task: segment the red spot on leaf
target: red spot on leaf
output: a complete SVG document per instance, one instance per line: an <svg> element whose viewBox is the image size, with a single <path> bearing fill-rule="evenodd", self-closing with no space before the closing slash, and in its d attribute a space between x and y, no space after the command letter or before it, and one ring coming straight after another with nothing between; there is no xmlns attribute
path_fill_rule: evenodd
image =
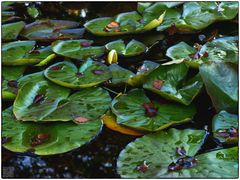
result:
<svg viewBox="0 0 240 180"><path fill-rule="evenodd" d="M33 147L41 144L47 141L48 139L49 141L50 135L49 134L45 134L41 133L39 134L38 134L31 139L31 146L33 146Z"/></svg>
<svg viewBox="0 0 240 180"><path fill-rule="evenodd" d="M85 41L83 42L81 42L80 45L82 47L87 47L91 46L91 42Z"/></svg>
<svg viewBox="0 0 240 180"><path fill-rule="evenodd" d="M148 169L149 167L146 163L146 161L144 161L144 162L136 167L136 170L140 172L145 173Z"/></svg>
<svg viewBox="0 0 240 180"><path fill-rule="evenodd" d="M62 69L61 68L63 67L61 66L54 66L49 69L55 71Z"/></svg>
<svg viewBox="0 0 240 180"><path fill-rule="evenodd" d="M84 117L76 116L78 117L74 117L74 122L79 123L84 123L88 121L89 121L89 119Z"/></svg>
<svg viewBox="0 0 240 180"><path fill-rule="evenodd" d="M15 80L9 80L8 82L8 86L11 87L17 88L18 86L18 82Z"/></svg>
<svg viewBox="0 0 240 180"><path fill-rule="evenodd" d="M177 28L176 28L175 24L173 24L166 30L170 36L175 34L177 32Z"/></svg>
<svg viewBox="0 0 240 180"><path fill-rule="evenodd" d="M159 90L160 90L164 82L163 80L154 80L152 84L153 87Z"/></svg>
<svg viewBox="0 0 240 180"><path fill-rule="evenodd" d="M145 109L145 115L149 117L153 117L157 115L158 108L154 106L155 105L151 102L147 103L144 103L143 106Z"/></svg>
<svg viewBox="0 0 240 180"><path fill-rule="evenodd" d="M38 104L36 103L41 103L44 99L44 95L43 94L40 94L36 95L33 101L33 103Z"/></svg>

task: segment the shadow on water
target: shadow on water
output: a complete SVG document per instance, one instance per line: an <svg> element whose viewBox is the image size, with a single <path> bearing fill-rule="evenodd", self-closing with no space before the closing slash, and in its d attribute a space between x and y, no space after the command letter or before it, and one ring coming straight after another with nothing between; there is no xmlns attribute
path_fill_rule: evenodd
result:
<svg viewBox="0 0 240 180"><path fill-rule="evenodd" d="M64 154L49 156L37 156L32 154L20 153L14 153L2 148L2 168L14 167L14 175L9 177L26 178L120 178L116 171L116 161L119 153L127 144L135 139L135 137L124 135L113 131L103 126L101 132L90 142L80 148ZM210 26L201 33L191 34L175 34L170 36L166 33L152 32L136 35L120 36L126 41L133 38L143 42L148 45L155 44L147 52L146 54L129 59L120 59L120 65L136 72L137 67L145 60L153 60L160 63L167 61L167 57L164 56L167 48L181 41L184 41L191 45L195 43L202 43L199 38L199 34L209 35L217 28L219 35L237 35L236 30L239 24L228 22L221 22ZM41 11L41 18L63 19L72 20L80 22L81 26L87 21L94 18L104 16L112 16L118 13L136 10L136 3L126 3L122 2L108 3L103 3L97 2L91 3L87 2L81 3L72 2L68 3L44 2L39 2L31 3L28 5L33 5ZM211 130L211 121L215 113L216 113L209 97L204 90L194 101L197 111L195 117L189 122L172 126L179 129L192 128L203 129L207 126ZM14 7L18 14L25 22L29 23L34 20L27 17L26 7L24 3L15 3ZM220 145L212 138L211 131L199 153L216 148ZM97 37L90 34L86 33L83 38L93 39L96 44L104 44L118 37ZM12 101L2 102L2 108L4 109L12 105ZM31 67L26 72L31 73L40 71L42 69ZM156 98L156 95L146 91L150 98ZM78 15L74 14L74 10L79 10ZM120 87L120 90L125 89Z"/></svg>

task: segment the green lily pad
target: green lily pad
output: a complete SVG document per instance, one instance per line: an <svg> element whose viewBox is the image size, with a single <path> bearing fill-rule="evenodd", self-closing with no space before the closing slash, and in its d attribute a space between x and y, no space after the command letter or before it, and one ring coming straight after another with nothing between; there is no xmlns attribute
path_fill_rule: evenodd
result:
<svg viewBox="0 0 240 180"><path fill-rule="evenodd" d="M180 4L177 2L157 2L145 7L141 9L142 13L145 18L151 18L155 17L165 11L164 22L159 26L157 28L158 31L163 31L169 28L176 32L191 32L201 30L207 27L213 23L217 21L231 20L231 19L235 18L238 13L238 2L223 2L219 3L215 2L185 2L182 7L175 7Z"/></svg>
<svg viewBox="0 0 240 180"><path fill-rule="evenodd" d="M120 55L128 57L135 56L144 53L146 50L146 46L142 43L133 39L126 45L125 44L123 40L117 40L109 43L105 45L106 49L110 51L114 49L117 51L118 55Z"/></svg>
<svg viewBox="0 0 240 180"><path fill-rule="evenodd" d="M84 27L90 32L96 35L104 36L121 35L125 34L138 33L148 31L153 29L160 25L162 23L164 15L164 12L154 19L149 19L149 21L144 21L142 16L137 12L135 11L131 11L133 12L129 12L121 13L119 14L114 17L104 17L98 18L91 20L84 24Z"/></svg>
<svg viewBox="0 0 240 180"><path fill-rule="evenodd" d="M107 66L99 62L96 62L91 59L89 59L85 62L78 68L72 63L70 62L62 62L52 65L45 70L44 74L47 78L53 82L62 86L73 88L84 88L94 86L106 81L112 77L111 72Z"/></svg>
<svg viewBox="0 0 240 180"><path fill-rule="evenodd" d="M136 89L129 91L129 93L115 98L112 102L111 108L113 113L117 116L117 123L132 128L147 131L155 131L163 129L170 126L170 125L188 121L194 116L195 112L195 108L191 106L188 107L180 105L172 104L162 104L158 102L151 102L148 98L144 93L143 89Z"/></svg>
<svg viewBox="0 0 240 180"><path fill-rule="evenodd" d="M132 86L138 86L143 84L146 80L148 74L159 66L159 64L151 61L146 61L148 60L144 61L142 65L138 70L136 74L127 69L121 67L121 66L114 64L109 67L112 73L112 84L114 85L126 83Z"/></svg>
<svg viewBox="0 0 240 180"><path fill-rule="evenodd" d="M167 49L166 55L174 61L182 60L187 64L194 68L198 68L200 64L201 64L208 61L220 61L229 62L233 63L238 64L238 37L226 37L222 38L219 38L205 44L201 47L199 51L198 51L193 47L189 46L186 42L181 42Z"/></svg>
<svg viewBox="0 0 240 180"><path fill-rule="evenodd" d="M233 63L238 64L238 52L239 54L238 45L238 37L222 37L224 38L219 38L207 43L203 45L199 52L200 56L203 56L205 52L206 54L207 52L207 57L202 60L205 61L220 61L229 62Z"/></svg>
<svg viewBox="0 0 240 180"><path fill-rule="evenodd" d="M203 86L203 83L200 76L198 74L191 79L186 81L187 74L189 69L187 65L186 65L182 63L181 64L165 65L161 65L156 69L149 74L147 79L144 85L143 86L144 88L149 90L160 95L164 98L181 103L185 105L189 105L198 94L201 90Z"/></svg>
<svg viewBox="0 0 240 180"><path fill-rule="evenodd" d="M13 42L7 43L2 46L2 61L3 65L7 65L12 66L18 65L33 64L37 63L46 59L53 58L52 53L53 55L53 53L50 46L38 49L34 49L36 42L34 41L17 41Z"/></svg>
<svg viewBox="0 0 240 180"><path fill-rule="evenodd" d="M29 16L33 18L37 18L38 17L40 13L38 9L34 7L28 7L27 10Z"/></svg>
<svg viewBox="0 0 240 180"><path fill-rule="evenodd" d="M15 99L16 95L18 91L18 84L17 80L22 76L26 68L25 66L12 67L4 66L2 69L2 97L4 101L5 99L10 100Z"/></svg>
<svg viewBox="0 0 240 180"><path fill-rule="evenodd" d="M44 123L26 122L16 121L12 112L12 108L11 107L4 111L3 113L2 137L9 140L3 144L3 147L11 151L16 152L25 152L30 151L38 155L50 155L64 153L74 149L78 148L88 142L95 137L100 129L101 125L101 121L97 119L93 121L86 122L79 125L72 122L58 122ZM41 135L49 136L46 140L37 145L32 143L34 138Z"/></svg>
<svg viewBox="0 0 240 180"><path fill-rule="evenodd" d="M116 85L127 83L130 78L136 75L134 74L136 73L134 73L127 69L123 68L120 66L116 64L113 64L109 66L109 68L112 74L111 84Z"/></svg>
<svg viewBox="0 0 240 180"><path fill-rule="evenodd" d="M217 111L225 110L231 113L237 113L238 111L238 75L237 68L233 65L229 63L215 62L211 62L203 64L199 68L201 76L206 88L207 92L211 98L212 101L214 106Z"/></svg>
<svg viewBox="0 0 240 180"><path fill-rule="evenodd" d="M146 135L127 145L125 149L121 151L117 163L117 169L122 178L156 178L154 179L163 178L238 178L238 147L233 147L233 148L217 150L195 156L195 165L185 168L179 170L171 171L168 170L170 164L181 158L176 152L176 148L182 148L186 151L186 155L191 157L195 155L201 146L204 138L204 132L200 130L188 130L190 129L182 130L171 129L166 132L162 131L157 133Z"/></svg>
<svg viewBox="0 0 240 180"><path fill-rule="evenodd" d="M179 130L172 128L167 131L160 131L156 133L146 135L138 139L133 142L128 144L124 150L122 150L118 158L117 165L117 170L123 179L124 178L163 178L166 176L178 177L178 176L182 177L180 173L167 173L168 165L172 162L178 160L179 156L176 152L176 148L181 147L186 151L186 155L193 156L197 153L201 146L204 139L204 131L200 130L190 130L192 129ZM144 172L140 171L139 168L144 161L145 161L148 167Z"/></svg>
<svg viewBox="0 0 240 180"><path fill-rule="evenodd" d="M59 41L55 41L52 45L52 49L56 54L71 58L76 59L86 59L90 57L97 57L102 56L105 52L105 47L103 46L91 46L93 42L92 40L79 39L81 40L73 40Z"/></svg>
<svg viewBox="0 0 240 180"><path fill-rule="evenodd" d="M15 100L13 110L14 114L18 120L27 121L70 121L72 120L77 122L81 120L85 120L87 121L94 120L98 118L103 115L110 105L111 99L107 91L103 90L99 88L89 88L82 90L70 95L70 90L66 88L56 85L50 82L45 80L42 73L36 73L30 76L24 77L19 80L21 87ZM35 78L35 82L30 80Z"/></svg>
<svg viewBox="0 0 240 180"><path fill-rule="evenodd" d="M21 35L30 40L47 41L59 40L68 39L76 39L81 38L84 32L84 28L75 28L79 26L79 23L71 21L61 20L44 20L42 21L37 21L27 25L25 27L21 33Z"/></svg>
<svg viewBox="0 0 240 180"><path fill-rule="evenodd" d="M16 98L14 102L14 105L13 110L14 114L18 120L29 121L41 121L55 110L56 110L59 105L60 102L65 99L69 96L70 90L66 88L56 85L48 81L44 80L43 75L42 73L38 73L34 76L41 81L37 82L33 82L29 81L29 77L27 82L23 83L19 90Z"/></svg>
<svg viewBox="0 0 240 180"><path fill-rule="evenodd" d="M221 111L221 112L214 116L212 123L212 129L214 137L220 140L221 143L226 143L230 144L232 143L237 144L238 142L238 115L232 114L229 113L225 111Z"/></svg>
<svg viewBox="0 0 240 180"><path fill-rule="evenodd" d="M18 21L20 22L11 23L2 25L2 39L6 41L11 40L15 40L18 36L21 30L24 28L25 24L23 21Z"/></svg>

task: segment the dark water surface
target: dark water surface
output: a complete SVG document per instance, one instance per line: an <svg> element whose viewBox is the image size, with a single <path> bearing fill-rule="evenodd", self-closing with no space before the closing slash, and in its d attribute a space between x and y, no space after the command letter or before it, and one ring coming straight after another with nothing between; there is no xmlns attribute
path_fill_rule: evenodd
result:
<svg viewBox="0 0 240 180"><path fill-rule="evenodd" d="M59 155L43 156L37 156L32 154L20 153L14 153L2 148L2 164L3 170L7 171L13 169L13 173L5 173L2 177L23 178L120 178L116 171L116 161L119 153L127 144L135 139L135 137L121 134L113 131L103 126L98 135L90 142L81 147L70 152ZM134 71L145 60L153 60L160 63L168 60L164 55L167 48L181 41L184 41L192 45L195 43L204 43L199 40L199 35L203 35L210 36L214 31L218 30L218 36L223 35L238 35L238 24L234 22L222 22L212 25L200 33L192 34L177 34L170 36L166 33L153 32L137 35L132 35L117 37L97 37L87 33L84 34L84 38L94 40L96 44L104 44L114 39L123 38L128 40L133 38L141 41L148 45L155 44L143 55L129 59L120 59L120 65ZM41 11L41 18L60 19L66 19L80 22L81 27L86 21L97 17L106 16L112 16L122 12L136 10L137 4L134 2L122 2L106 3L94 2L90 3L78 2L63 2L65 3L51 2L39 3L35 2L28 5L33 5ZM173 127L181 129L190 128L203 129L207 127L211 130L211 120L215 112L210 99L206 92L202 92L194 101L197 109L197 113L192 121L179 125ZM17 12L17 15L23 18L24 21L28 23L35 21L28 17L26 10L27 6L23 3L12 5ZM216 148L221 145L213 139L210 132L200 152L201 153L208 150ZM12 105L12 102L2 102L2 110ZM28 69L27 73L37 72L41 69L32 67ZM149 98L156 98L156 95L146 91ZM71 14L75 9L80 10L78 15ZM125 88L116 88L117 93ZM192 74L196 73L193 69Z"/></svg>

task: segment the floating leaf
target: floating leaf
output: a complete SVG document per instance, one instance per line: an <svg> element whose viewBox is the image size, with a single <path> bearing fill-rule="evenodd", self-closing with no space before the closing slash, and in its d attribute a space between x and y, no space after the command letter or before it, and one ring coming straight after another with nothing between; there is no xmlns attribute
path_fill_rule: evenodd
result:
<svg viewBox="0 0 240 180"><path fill-rule="evenodd" d="M77 92L69 96L70 90L66 88L56 85L46 80L42 77L41 81L39 76L43 74L38 73L31 77L25 77L25 80L21 79L22 85L16 98L14 104L14 108L13 110L15 115L18 120L27 121L69 121L73 120L74 122L87 121L94 120L100 117L108 109L111 99L107 91L103 90L99 88L88 88ZM37 83L29 81L30 79L35 77L38 81ZM25 83L22 82L25 81Z"/></svg>
<svg viewBox="0 0 240 180"><path fill-rule="evenodd" d="M38 49L34 49L35 47L36 42L34 41L14 41L16 42L12 42L4 44L2 48L2 61L3 65L8 65L12 66L17 65L34 64L44 60L53 58L52 53L53 55L53 53L50 46Z"/></svg>
<svg viewBox="0 0 240 180"><path fill-rule="evenodd" d="M90 32L96 35L105 36L119 35L135 33L143 32L151 30L155 28L161 24L163 20L164 14L164 13L160 14L157 18L153 19L149 19L149 21L142 21L143 17L137 12L135 11L131 11L133 12L129 12L121 13L119 14L114 17L104 17L98 18L91 20L84 24L84 27Z"/></svg>
<svg viewBox="0 0 240 180"><path fill-rule="evenodd" d="M113 85L121 84L125 83L129 82L127 81L132 77L136 75L132 72L116 64L113 64L109 66L109 68L112 74L112 79L111 81Z"/></svg>
<svg viewBox="0 0 240 180"><path fill-rule="evenodd" d="M222 111L213 117L212 125L213 129L212 129L214 137L220 140L221 143L234 143L234 144L238 143L238 116L234 114L231 114L225 111Z"/></svg>
<svg viewBox="0 0 240 180"><path fill-rule="evenodd" d="M189 105L198 94L202 88L203 84L201 79L199 75L194 76L193 78L187 81L186 80L187 75L188 71L188 67L184 64L172 64L174 65L169 65L165 66L161 65L156 69L149 74L147 80L143 86L144 88L156 93L167 99L179 102L185 105ZM160 85L158 89L155 85L158 81L162 81L161 86Z"/></svg>
<svg viewBox="0 0 240 180"><path fill-rule="evenodd" d="M200 45L199 50L197 50L184 42L181 42L167 49L166 55L175 61L180 60L182 60L191 66L191 67L198 68L200 64L201 64L208 61L220 61L229 62L233 63L238 64L238 37L225 37L223 38L219 38L212 41L208 42L201 47Z"/></svg>
<svg viewBox="0 0 240 180"><path fill-rule="evenodd" d="M59 20L43 20L41 21L37 21L30 24L26 25L24 29L21 33L21 35L30 40L47 41L59 40L68 39L76 39L81 38L84 32L84 28L75 28L79 26L79 23L73 21Z"/></svg>
<svg viewBox="0 0 240 180"><path fill-rule="evenodd" d="M133 39L126 45L125 44L123 40L117 40L109 43L105 45L106 49L110 51L112 50L116 50L119 55L126 56L126 57L135 56L144 53L146 50L146 46L142 43Z"/></svg>
<svg viewBox="0 0 240 180"><path fill-rule="evenodd" d="M107 127L110 129L121 133L124 134L135 136L140 136L144 135L144 134L140 132L133 129L129 128L128 127L117 124L116 119L116 117L111 113L110 112L106 113L106 114L102 116L102 123Z"/></svg>
<svg viewBox="0 0 240 180"><path fill-rule="evenodd" d="M18 21L20 22L11 23L2 25L2 38L4 41L15 40L18 36L21 30L24 28L25 24L23 21Z"/></svg>
<svg viewBox="0 0 240 180"><path fill-rule="evenodd" d="M32 122L22 122L14 120L12 112L12 108L11 107L3 112L3 126L2 124L3 132L2 130L3 137L11 139L2 146L7 149L14 152L26 152L31 150L34 153L38 155L50 155L64 153L79 147L88 142L97 134L100 129L101 121L98 119L84 123L78 125L72 122L53 122L45 124ZM43 142L39 141L33 147L33 139L36 143L36 137L43 137L43 135L48 136Z"/></svg>
<svg viewBox="0 0 240 180"><path fill-rule="evenodd" d="M78 69L73 63L69 62L62 62L52 65L46 69L44 73L47 78L53 82L62 86L73 88L84 88L94 86L106 81L112 77L111 72L107 66L101 63L89 59L81 65Z"/></svg>
<svg viewBox="0 0 240 180"><path fill-rule="evenodd" d="M168 172L168 165L180 158L178 154L176 154L176 148L181 147L185 149L187 156L193 156L197 153L201 146L204 139L204 131L200 130L189 130L191 129L179 130L173 128L166 131L162 131L155 133L146 135L138 139L133 142L128 144L124 150L122 150L118 158L117 165L117 169L122 178L154 178L177 177L187 177L191 176L196 177L196 176L188 174L181 175L183 174L176 172ZM148 165L148 169L144 172L138 170L140 165L144 162ZM190 171L195 168L189 168L191 169L181 170L181 172ZM207 165L210 166L216 163L213 162ZM197 164L196 169L198 165L201 166L200 164ZM200 174L201 176L205 177L204 175Z"/></svg>
<svg viewBox="0 0 240 180"><path fill-rule="evenodd" d="M52 50L57 54L67 57L75 59L86 59L90 57L97 57L102 56L105 52L105 47L103 46L91 46L93 42L92 40L88 40L83 39L79 40L73 40L59 41L55 41L52 45Z"/></svg>
<svg viewBox="0 0 240 180"><path fill-rule="evenodd" d="M210 62L201 65L199 70L203 81L205 85L207 92L211 98L213 104L217 111L225 110L231 113L237 113L238 111L238 73L236 67L233 65L229 63L215 62Z"/></svg>
<svg viewBox="0 0 240 180"><path fill-rule="evenodd" d="M26 68L25 66L12 67L4 66L2 69L2 98L5 99L12 100L10 99L15 99L16 95L18 91L18 84L17 80L22 76Z"/></svg>
<svg viewBox="0 0 240 180"><path fill-rule="evenodd" d="M188 121L194 116L195 112L194 107L190 106L188 107L180 105L170 104L162 104L158 102L151 102L145 94L143 90L138 89L134 89L127 94L117 97L112 101L112 111L117 117L117 124L124 125L128 127L145 131L155 131L163 129L170 126L170 125L183 122Z"/></svg>

